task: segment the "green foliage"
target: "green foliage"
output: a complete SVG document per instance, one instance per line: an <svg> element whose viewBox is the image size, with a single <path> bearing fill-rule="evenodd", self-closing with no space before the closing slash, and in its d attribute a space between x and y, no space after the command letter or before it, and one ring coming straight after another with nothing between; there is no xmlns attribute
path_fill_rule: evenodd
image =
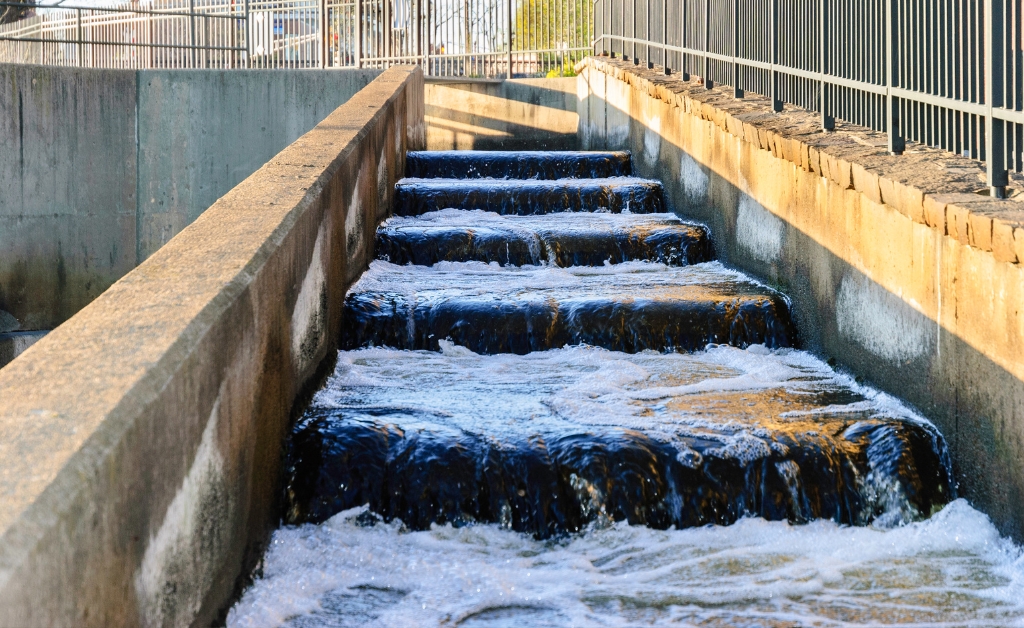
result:
<svg viewBox="0 0 1024 628"><path fill-rule="evenodd" d="M513 50L552 50L585 47L589 45L592 36L591 29L593 6L590 0L516 0L515 28L516 40Z"/></svg>

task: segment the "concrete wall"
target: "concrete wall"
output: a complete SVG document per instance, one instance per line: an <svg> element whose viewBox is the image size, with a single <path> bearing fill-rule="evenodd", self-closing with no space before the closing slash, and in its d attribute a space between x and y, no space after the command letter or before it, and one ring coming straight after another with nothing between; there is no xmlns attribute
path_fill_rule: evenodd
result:
<svg viewBox="0 0 1024 628"><path fill-rule="evenodd" d="M238 70L213 71L100 70L0 64L0 232L0 308L18 322L0 327L0 331L50 329L67 319L184 228L216 200L377 76L380 70L322 71Z"/></svg>
<svg viewBox="0 0 1024 628"><path fill-rule="evenodd" d="M573 150L578 146L577 133L578 121L575 77L552 79L517 79L506 81L429 82L426 87L427 142L429 150L473 149L480 150Z"/></svg>
<svg viewBox="0 0 1024 628"><path fill-rule="evenodd" d="M902 157L887 156L885 135L841 123L835 133L821 132L816 114L795 110L772 114L767 99L754 95L735 101L728 89L709 90L618 61L590 59L580 76L581 142L585 148L630 148L639 173L662 179L677 213L708 223L721 259L776 286L791 296L803 346L914 405L937 424L950 443L961 495L989 514L1003 532L1024 541L1024 265L1024 205L1015 201L998 201L973 193L984 186L982 164L915 144ZM1017 176L1011 184L1020 192L1024 182Z"/></svg>
<svg viewBox="0 0 1024 628"><path fill-rule="evenodd" d="M338 336L345 289L366 267L372 255L375 226L389 212L393 185L403 172L405 150L425 147L422 76L418 69L392 68L230 191L189 226L103 294L0 371L0 581L0 626L80 625L84 626L207 625L219 618L259 558L277 521L282 440L297 402L329 364Z"/></svg>

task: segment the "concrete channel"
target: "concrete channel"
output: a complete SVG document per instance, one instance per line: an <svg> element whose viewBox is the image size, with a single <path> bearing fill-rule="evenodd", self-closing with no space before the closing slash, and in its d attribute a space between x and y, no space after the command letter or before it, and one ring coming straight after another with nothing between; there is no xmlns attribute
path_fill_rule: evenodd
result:
<svg viewBox="0 0 1024 628"><path fill-rule="evenodd" d="M0 371L0 475L6 508L0 515L0 625L204 625L220 620L247 581L279 519L283 438L328 369L341 337L342 297L371 261L375 228L389 213L408 149L523 148L516 138L529 132L528 147L630 150L637 173L663 182L669 208L710 228L718 258L788 295L800 346L911 404L939 427L949 444L958 490L1012 538L1024 540L1024 330L1024 217L1017 203L978 196L980 166L970 160L914 146L901 158L884 156L884 137L841 124L835 133L818 132L813 114L794 110L772 115L767 100L751 95L742 100L615 60L596 58L580 64L578 79L553 83L425 84L419 70L390 68L230 191L106 291Z"/></svg>
<svg viewBox="0 0 1024 628"><path fill-rule="evenodd" d="M294 405L337 343L343 290L367 265L375 227L389 209L393 186L404 171L405 150L424 146L423 79L419 69L395 68L385 72L220 199L177 236L79 312L0 371L0 483L4 508L0 516L0 625L207 625L217 619L260 557L276 517L282 439Z"/></svg>

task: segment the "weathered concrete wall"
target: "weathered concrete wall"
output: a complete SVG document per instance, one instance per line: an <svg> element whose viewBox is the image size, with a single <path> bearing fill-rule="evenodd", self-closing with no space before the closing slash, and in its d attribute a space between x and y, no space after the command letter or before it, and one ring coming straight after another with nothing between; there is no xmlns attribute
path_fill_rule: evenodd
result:
<svg viewBox="0 0 1024 628"><path fill-rule="evenodd" d="M234 70L217 71L99 70L0 64L0 230L0 308L18 321L15 329L50 329L67 319L174 236L217 199L376 77L380 70L324 71Z"/></svg>
<svg viewBox="0 0 1024 628"><path fill-rule="evenodd" d="M44 331L28 331L26 332L18 332L0 333L0 368L9 363L48 333Z"/></svg>
<svg viewBox="0 0 1024 628"><path fill-rule="evenodd" d="M40 66L0 65L0 311L7 311L17 323L7 323L0 331L50 329L76 312L136 265L136 99L135 71L83 70Z"/></svg>
<svg viewBox="0 0 1024 628"><path fill-rule="evenodd" d="M156 253L0 372L0 582L0 626L83 625L210 625L261 555L277 517L282 442L295 401L336 347L344 292L371 259L375 226L389 212L392 186L403 173L405 150L425 147L422 76L418 69L393 67L227 194Z"/></svg>
<svg viewBox="0 0 1024 628"><path fill-rule="evenodd" d="M514 79L509 81L431 82L426 85L427 145L430 150L473 149L480 150L571 150L577 147L578 116L575 78L552 79Z"/></svg>
<svg viewBox="0 0 1024 628"><path fill-rule="evenodd" d="M1003 532L1024 540L1024 265L1024 211L1018 201L999 201L972 193L984 187L983 168L977 162L916 145L899 157L886 155L886 136L842 123L834 133L821 132L815 113L788 109L782 114L770 113L767 99L753 95L737 101L724 89L708 90L618 61L590 59L580 76L581 140L584 148L628 148L640 173L664 180L676 212L709 224L721 259L769 282L790 295L804 347L845 367L875 386L911 402L938 425L950 443L961 494L990 515Z"/></svg>

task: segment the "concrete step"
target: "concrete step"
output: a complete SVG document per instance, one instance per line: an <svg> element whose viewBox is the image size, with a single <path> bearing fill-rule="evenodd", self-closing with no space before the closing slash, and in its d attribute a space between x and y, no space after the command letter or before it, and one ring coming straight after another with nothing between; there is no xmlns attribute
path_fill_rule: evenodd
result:
<svg viewBox="0 0 1024 628"><path fill-rule="evenodd" d="M785 300L776 293L714 262L686 267L672 267L646 262L631 262L598 268L502 267L477 262L443 263L433 266L400 266L377 260L347 295L343 317L343 349L371 346L435 350L445 338L479 353L526 353L570 345L585 344L623 352L700 350L712 343L743 347L760 343L772 348L792 346L796 338Z"/></svg>
<svg viewBox="0 0 1024 628"><path fill-rule="evenodd" d="M598 179L566 179L551 181L532 180L458 179L402 179L396 186L394 213L401 216L411 216L449 208L488 211L500 214L533 215L560 212L661 213L666 211L661 182L643 179L618 177Z"/></svg>
<svg viewBox="0 0 1024 628"><path fill-rule="evenodd" d="M491 178L498 179L532 179L601 178L627 176L632 174L630 153L625 151L610 152L554 151L424 151L406 153L406 176L417 178L444 178L467 179Z"/></svg>
<svg viewBox="0 0 1024 628"><path fill-rule="evenodd" d="M444 210L415 217L393 217L377 230L376 258L397 264L432 265L441 261L456 262L479 261L518 266L548 263L563 267L576 266L599 266L608 263L616 264L628 261L652 261L674 266L688 265L714 260L714 253L708 230L704 226L684 223L672 214L552 214L533 216L505 216L481 211Z"/></svg>
<svg viewBox="0 0 1024 628"><path fill-rule="evenodd" d="M318 395L293 431L288 468L288 523L321 522L344 510L366 504L378 518L399 519L411 529L427 529L433 524L495 523L543 538L617 520L660 528L731 524L744 515L799 522L822 518L849 525L897 525L925 517L950 500L953 494L943 441L932 426L900 416L883 398L866 398L852 388L853 384L806 354L718 348L695 354L624 354L580 347L520 356L480 356L450 346L442 353L365 350L342 355L330 389Z"/></svg>

